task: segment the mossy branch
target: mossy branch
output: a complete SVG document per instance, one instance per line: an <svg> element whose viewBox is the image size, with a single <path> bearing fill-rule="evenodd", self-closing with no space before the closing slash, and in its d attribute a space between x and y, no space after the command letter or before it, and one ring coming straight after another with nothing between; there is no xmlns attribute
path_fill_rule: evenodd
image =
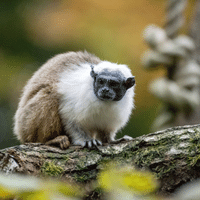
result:
<svg viewBox="0 0 200 200"><path fill-rule="evenodd" d="M26 174L50 176L55 176L77 182L88 183L92 180L96 179L97 174L104 166L104 164L110 161L115 161L120 164L124 165L125 164L149 169L156 174L161 183L160 194L170 194L179 186L189 181L200 177L200 125L194 125L192 126L185 126L172 128L135 138L133 141L110 145L106 145L102 146L97 149L91 150L77 146L71 146L68 150L63 150L54 147L31 143L7 148L0 151L0 170L6 173L11 173L16 172Z"/></svg>

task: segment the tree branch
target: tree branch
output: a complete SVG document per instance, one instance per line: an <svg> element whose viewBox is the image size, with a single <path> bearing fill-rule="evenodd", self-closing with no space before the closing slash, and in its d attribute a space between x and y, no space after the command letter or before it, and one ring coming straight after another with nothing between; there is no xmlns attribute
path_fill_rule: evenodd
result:
<svg viewBox="0 0 200 200"><path fill-rule="evenodd" d="M138 137L131 141L118 144L101 146L94 150L84 149L78 146L72 146L66 150L62 150L58 148L33 143L6 148L0 151L0 170L8 174L15 172L26 174L39 175L58 176L65 179L67 178L76 182L87 182L95 179L99 170L103 168L103 163L110 161L116 161L122 164L127 164L141 168L148 168L156 174L161 183L160 194L168 195L181 185L189 181L200 177L200 125L195 125L191 126L187 126L170 128L165 130Z"/></svg>

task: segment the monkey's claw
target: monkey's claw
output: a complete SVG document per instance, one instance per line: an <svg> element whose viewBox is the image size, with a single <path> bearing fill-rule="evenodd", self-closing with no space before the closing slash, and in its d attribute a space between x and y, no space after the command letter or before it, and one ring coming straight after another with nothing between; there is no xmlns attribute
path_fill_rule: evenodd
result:
<svg viewBox="0 0 200 200"><path fill-rule="evenodd" d="M90 149L98 146L102 146L102 145L101 141L95 139L91 139L93 140L86 141L84 147L90 148Z"/></svg>

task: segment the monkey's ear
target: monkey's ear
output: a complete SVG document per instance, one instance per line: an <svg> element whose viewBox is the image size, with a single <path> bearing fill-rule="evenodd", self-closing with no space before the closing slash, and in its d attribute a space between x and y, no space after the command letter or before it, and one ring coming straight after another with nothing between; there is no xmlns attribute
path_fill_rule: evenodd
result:
<svg viewBox="0 0 200 200"><path fill-rule="evenodd" d="M94 72L94 66L93 65L89 66L91 67L91 72L90 73L91 77L96 78L97 74L97 73Z"/></svg>
<svg viewBox="0 0 200 200"><path fill-rule="evenodd" d="M128 89L135 85L135 77L130 77L126 79L125 83L126 89Z"/></svg>

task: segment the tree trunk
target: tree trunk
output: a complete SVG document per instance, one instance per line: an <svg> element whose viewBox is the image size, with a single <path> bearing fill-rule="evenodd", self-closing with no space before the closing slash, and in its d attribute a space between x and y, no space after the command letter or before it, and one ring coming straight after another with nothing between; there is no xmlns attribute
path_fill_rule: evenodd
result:
<svg viewBox="0 0 200 200"><path fill-rule="evenodd" d="M191 126L187 126L171 128L136 138L132 141L117 144L101 146L94 150L84 149L78 146L72 146L66 150L61 150L61 149L36 143L25 144L4 149L0 151L0 170L8 174L15 172L34 175L58 176L73 181L85 183L95 179L99 170L103 167L103 163L111 160L136 166L140 168L147 168L154 172L160 181L161 185L159 193L163 195L168 195L174 192L175 189L187 182L200 177L200 125L195 125Z"/></svg>

